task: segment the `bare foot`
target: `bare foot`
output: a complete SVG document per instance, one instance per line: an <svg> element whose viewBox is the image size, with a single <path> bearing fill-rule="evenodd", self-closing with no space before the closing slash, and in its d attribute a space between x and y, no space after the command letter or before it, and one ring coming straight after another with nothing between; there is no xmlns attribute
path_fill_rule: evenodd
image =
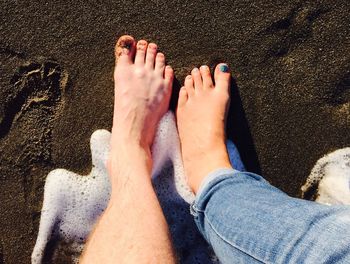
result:
<svg viewBox="0 0 350 264"><path fill-rule="evenodd" d="M227 64L219 64L216 68L214 73L215 85L214 84L208 66L203 66L199 69L195 68L185 79L185 86L181 88L179 96L177 111L177 122L181 144L182 154L185 170L189 185L195 193L199 190L200 184L207 174L216 169L221 168L232 168L226 148L225 141L225 130L226 114L229 104L230 73Z"/></svg>
<svg viewBox="0 0 350 264"><path fill-rule="evenodd" d="M168 109L169 102L172 88L173 76L173 71L171 67L165 65L165 55L157 51L157 45L153 43L148 44L145 40L141 40L136 43L132 37L127 35L119 38L115 48L116 61L116 65L114 73L115 89L115 94L114 113L111 144L111 156L120 155L127 155L123 151L134 146L141 147L148 153L153 141L158 122ZM121 146L124 146L124 150L120 150Z"/></svg>
<svg viewBox="0 0 350 264"><path fill-rule="evenodd" d="M85 252L80 262L81 263L175 263L175 254L172 247L168 226L151 182L151 160L150 149L154 136L157 124L162 116L167 110L172 87L173 71L170 67L166 67L164 55L157 52L157 47L154 43L149 44L143 40L139 41L136 46L135 40L129 36L123 36L118 40L115 51L117 60L114 73L115 85L115 95L114 114L111 141L111 149L107 163L111 184L110 200L106 209L100 218L85 247Z"/></svg>

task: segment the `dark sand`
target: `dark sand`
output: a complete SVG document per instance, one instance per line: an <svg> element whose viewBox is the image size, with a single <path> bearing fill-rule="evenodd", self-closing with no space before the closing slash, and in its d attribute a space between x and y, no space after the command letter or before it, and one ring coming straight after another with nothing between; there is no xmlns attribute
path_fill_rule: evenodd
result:
<svg viewBox="0 0 350 264"><path fill-rule="evenodd" d="M292 196L298 196L300 188L317 159L327 152L350 145L350 4L349 0L325 1L280 1L276 0L224 1L136 1L19 1L5 0L0 2L0 199L0 263L29 263L38 228L45 176L52 169L60 167L86 174L90 169L89 137L96 128L111 128L113 100L113 49L116 38L126 33L158 43L176 72L177 88L191 68L205 63L213 66L222 59L231 65L236 82L233 86L233 98L228 127L230 137L237 143L249 170L262 173L266 179Z"/></svg>

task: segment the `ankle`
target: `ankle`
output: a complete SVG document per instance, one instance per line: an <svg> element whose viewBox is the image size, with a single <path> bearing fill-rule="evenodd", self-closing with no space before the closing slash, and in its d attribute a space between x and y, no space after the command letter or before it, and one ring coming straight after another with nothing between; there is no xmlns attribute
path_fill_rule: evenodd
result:
<svg viewBox="0 0 350 264"><path fill-rule="evenodd" d="M151 145L149 138L145 135L144 134L142 130L138 131L128 131L128 129L123 129L122 127L114 126L112 129L112 146L115 146L119 148L119 146L127 145L128 147L135 148L150 149Z"/></svg>
<svg viewBox="0 0 350 264"><path fill-rule="evenodd" d="M150 148L141 144L137 142L120 141L116 139L114 142L112 138L112 146L117 146L111 149L107 163L107 167L111 178L116 177L123 177L123 175L128 175L136 172L135 169L139 168L150 173L152 166L152 161ZM136 175L132 177L137 177Z"/></svg>
<svg viewBox="0 0 350 264"><path fill-rule="evenodd" d="M226 147L221 149L216 148L206 153L200 157L196 157L194 162L193 158L189 162L193 163L190 168L187 172L188 180L189 185L196 194L202 182L207 175L212 172L218 169L224 168L228 168L232 169L232 166L230 162L229 157L227 153Z"/></svg>

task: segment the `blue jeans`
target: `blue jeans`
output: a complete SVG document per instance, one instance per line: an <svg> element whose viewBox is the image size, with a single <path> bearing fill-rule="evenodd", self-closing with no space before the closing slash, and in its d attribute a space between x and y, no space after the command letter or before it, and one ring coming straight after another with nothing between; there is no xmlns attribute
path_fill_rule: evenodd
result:
<svg viewBox="0 0 350 264"><path fill-rule="evenodd" d="M313 263L350 263L350 206L329 206L291 197L271 185L260 176L252 173L229 169L220 169L211 173L204 179L194 202L191 206L191 213L201 234L213 248L221 263Z"/></svg>

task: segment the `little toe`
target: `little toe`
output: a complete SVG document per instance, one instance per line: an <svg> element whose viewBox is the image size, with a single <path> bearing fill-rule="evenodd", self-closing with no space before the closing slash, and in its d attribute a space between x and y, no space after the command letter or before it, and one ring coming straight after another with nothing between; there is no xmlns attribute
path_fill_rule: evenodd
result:
<svg viewBox="0 0 350 264"><path fill-rule="evenodd" d="M204 65L200 67L200 72L202 77L203 83L203 88L206 89L210 89L214 87L212 78L209 67L205 65Z"/></svg>
<svg viewBox="0 0 350 264"><path fill-rule="evenodd" d="M149 68L154 68L156 54L157 52L157 45L154 43L150 43L147 48L146 57L146 59L145 66Z"/></svg>
<svg viewBox="0 0 350 264"><path fill-rule="evenodd" d="M216 66L214 75L215 83L215 88L227 91L229 91L230 85L231 76L229 68L227 64L221 63Z"/></svg>
<svg viewBox="0 0 350 264"><path fill-rule="evenodd" d="M165 65L165 57L163 53L157 53L156 58L155 66L155 70L162 76L164 75Z"/></svg>
<svg viewBox="0 0 350 264"><path fill-rule="evenodd" d="M115 53L116 61L117 63L121 63L132 64L133 62L134 57L135 53L135 41L133 37L128 35L122 35L118 40L115 46Z"/></svg>
<svg viewBox="0 0 350 264"><path fill-rule="evenodd" d="M200 72L198 68L194 68L191 72L192 78L193 78L194 86L195 90L200 89L197 91L200 91L203 87L203 83L202 78Z"/></svg>
<svg viewBox="0 0 350 264"><path fill-rule="evenodd" d="M145 57L148 43L144 40L139 40L137 43L136 47L135 64L136 65L140 66L144 65L145 61Z"/></svg>
<svg viewBox="0 0 350 264"><path fill-rule="evenodd" d="M178 107L180 107L184 106L188 99L188 96L186 88L184 86L182 87L181 88L179 92L178 105Z"/></svg>
<svg viewBox="0 0 350 264"><path fill-rule="evenodd" d="M194 95L194 83L193 79L191 75L188 75L185 79L184 85L186 89L187 93L189 97Z"/></svg>

